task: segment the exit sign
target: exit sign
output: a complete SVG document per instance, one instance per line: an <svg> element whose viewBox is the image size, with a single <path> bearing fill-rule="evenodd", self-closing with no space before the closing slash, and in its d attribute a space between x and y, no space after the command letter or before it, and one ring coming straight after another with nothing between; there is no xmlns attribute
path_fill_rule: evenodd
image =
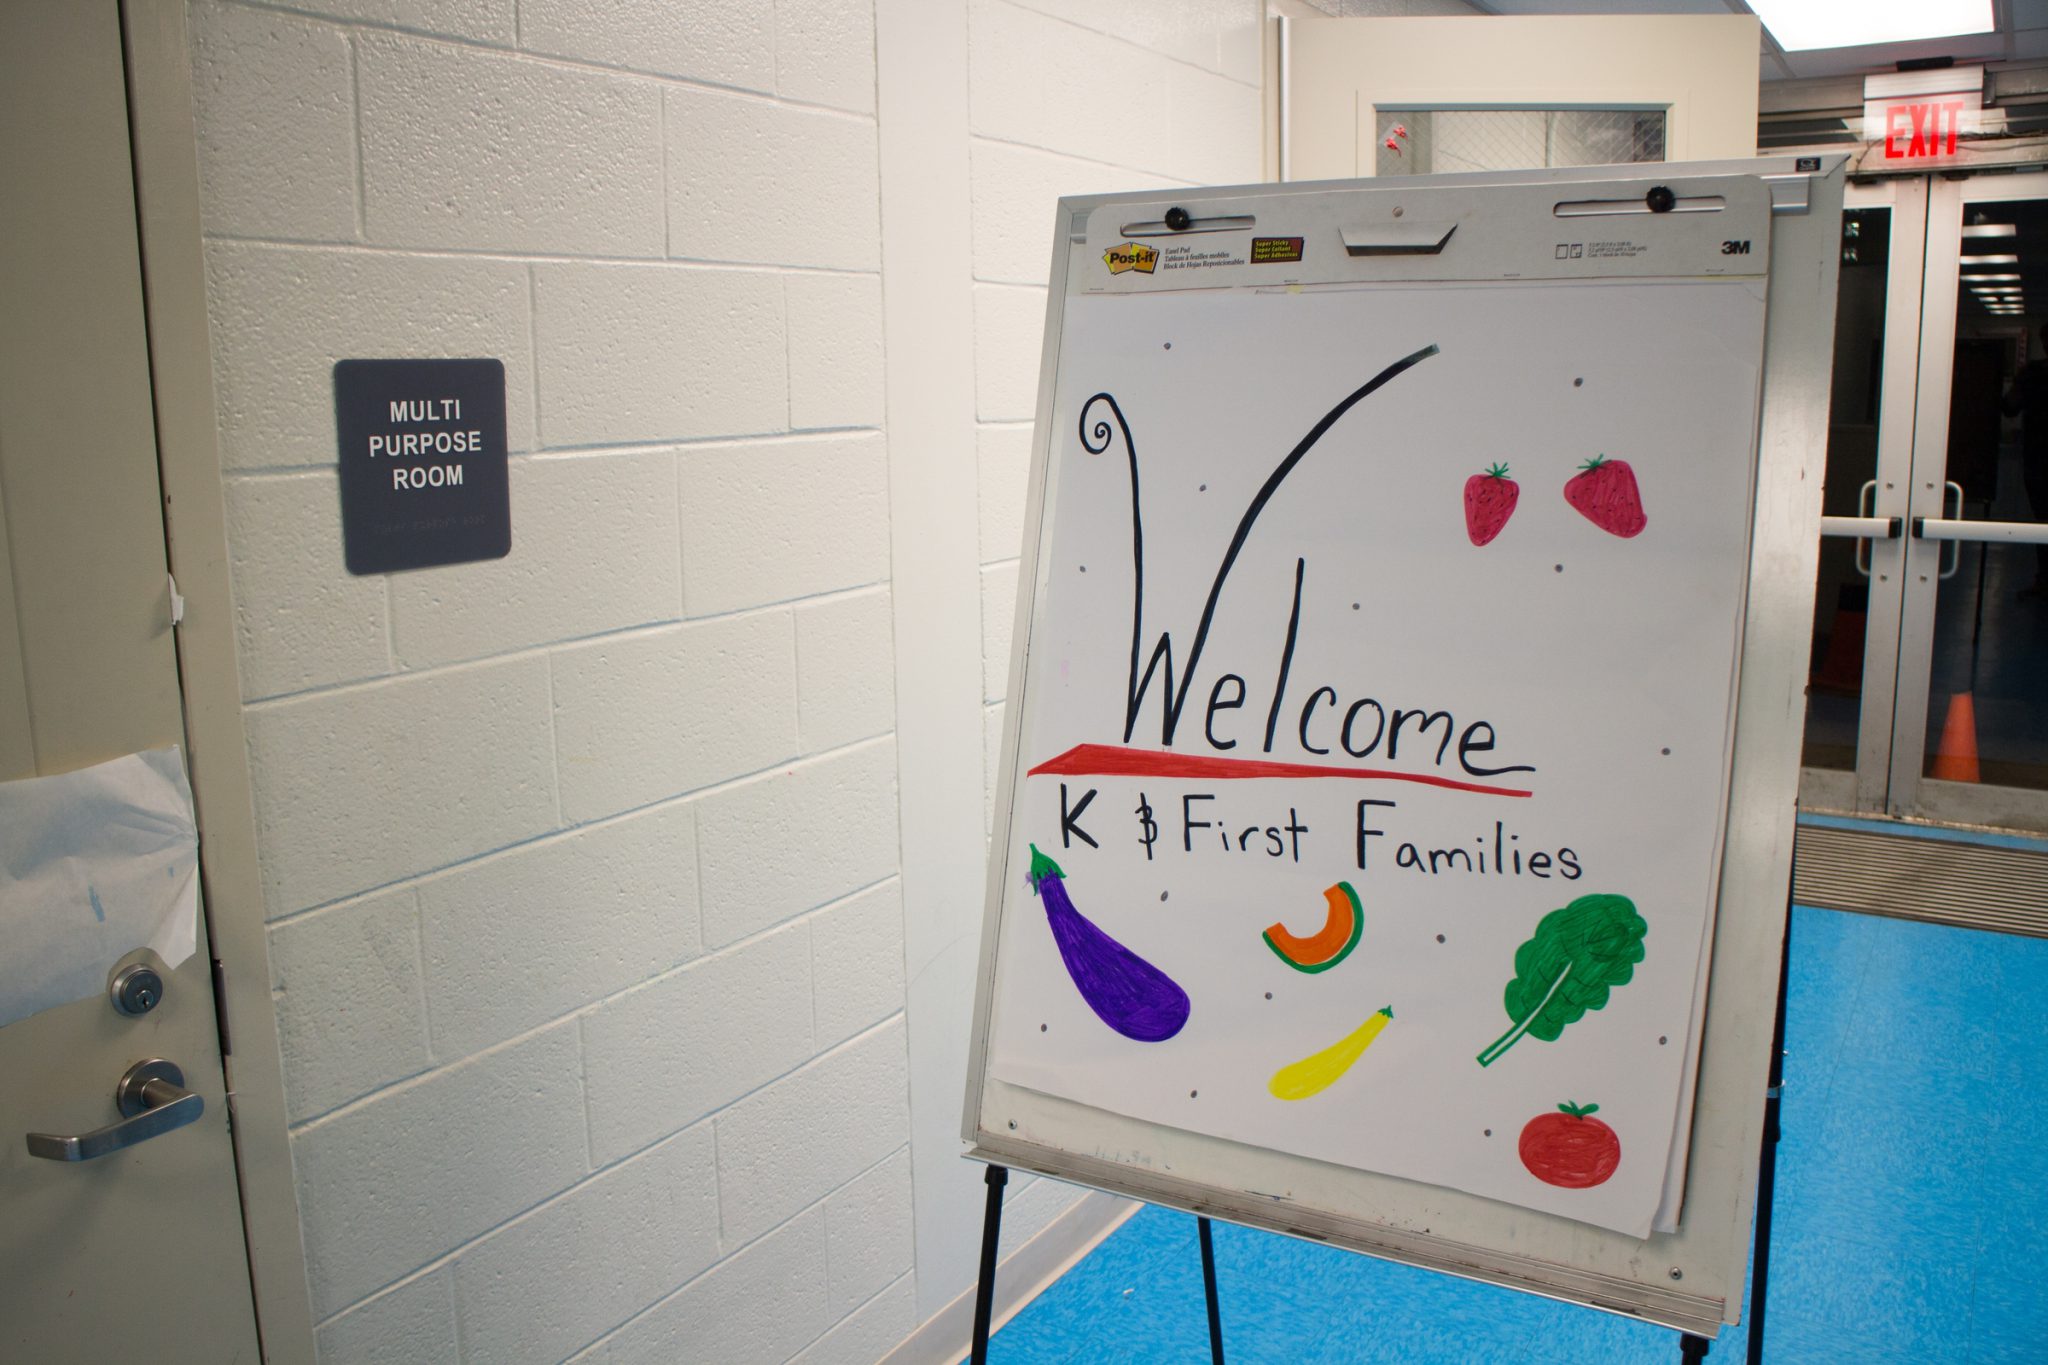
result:
<svg viewBox="0 0 2048 1365"><path fill-rule="evenodd" d="M1883 156L1885 160L1923 160L1956 155L1958 148L1963 116L1967 106L1960 98L1892 104L1885 107L1883 117Z"/></svg>
<svg viewBox="0 0 2048 1365"><path fill-rule="evenodd" d="M1904 168L1954 164L1965 158L1964 140L1987 130L1982 98L1983 68L1972 66L1868 76L1865 80L1864 140L1872 147L1863 164L1869 169L1885 166Z"/></svg>

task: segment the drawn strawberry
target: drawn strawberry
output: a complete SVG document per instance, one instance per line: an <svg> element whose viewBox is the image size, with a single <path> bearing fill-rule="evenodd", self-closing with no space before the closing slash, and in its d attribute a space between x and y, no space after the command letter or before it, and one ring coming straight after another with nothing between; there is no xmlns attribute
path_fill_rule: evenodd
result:
<svg viewBox="0 0 2048 1365"><path fill-rule="evenodd" d="M1587 462L1564 486L1564 496L1573 507L1598 527L1618 537L1631 538L1643 531L1647 521L1633 470L1626 461L1607 459L1604 454Z"/></svg>
<svg viewBox="0 0 2048 1365"><path fill-rule="evenodd" d="M1485 473L1468 477L1464 487L1464 505L1468 536L1474 546L1484 546L1497 537L1515 510L1519 494L1518 484L1508 476L1508 465L1502 463L1491 466Z"/></svg>

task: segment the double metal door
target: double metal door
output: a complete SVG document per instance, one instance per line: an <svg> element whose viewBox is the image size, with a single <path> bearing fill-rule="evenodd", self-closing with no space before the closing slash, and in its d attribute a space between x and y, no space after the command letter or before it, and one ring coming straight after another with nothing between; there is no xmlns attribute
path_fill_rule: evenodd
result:
<svg viewBox="0 0 2048 1365"><path fill-rule="evenodd" d="M1901 179L1851 186L1845 218L1828 442L1827 483L1801 803L1808 811L2048 833L2048 517L2048 366L2040 331L2048 319L2048 174L2019 174L1958 179Z"/></svg>

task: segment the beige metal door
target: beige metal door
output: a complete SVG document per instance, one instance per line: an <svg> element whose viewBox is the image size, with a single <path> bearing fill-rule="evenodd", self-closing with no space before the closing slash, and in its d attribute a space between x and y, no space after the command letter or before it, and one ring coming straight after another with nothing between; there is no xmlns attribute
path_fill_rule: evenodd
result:
<svg viewBox="0 0 2048 1365"><path fill-rule="evenodd" d="M114 5L13 0L0 16L0 364L0 780L62 773L134 751L184 742L160 499L118 15ZM159 1006L135 1018L117 1012L106 997L77 1000L0 1028L0 1359L28 1361L256 1361L258 1350L204 924L199 949L166 979ZM31 1156L26 1133L83 1134L119 1121L114 1088L125 1071L145 1057L173 1060L205 1105L198 1121L88 1161L64 1162Z"/></svg>

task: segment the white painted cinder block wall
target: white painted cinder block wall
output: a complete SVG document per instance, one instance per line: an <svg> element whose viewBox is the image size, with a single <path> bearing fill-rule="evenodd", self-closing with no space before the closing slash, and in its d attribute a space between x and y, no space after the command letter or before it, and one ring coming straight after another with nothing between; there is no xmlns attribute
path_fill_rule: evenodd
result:
<svg viewBox="0 0 2048 1365"><path fill-rule="evenodd" d="M881 0L883 24L868 0L310 0L285 6L206 0L191 7L210 305L245 707L299 1202L322 1360L876 1360L970 1285L980 1188L955 1135L981 885L918 854L918 794L988 790L994 775L1054 197L1059 194L1258 177L1258 0ZM344 356L498 356L507 368L514 550L507 560L383 577L348 577L339 550L330 365ZM967 117L917 134L958 155L970 251L923 264L970 320L972 405L893 448L884 412L920 412L884 342L922 323L889 273L885 186L883 109L929 107L932 81ZM943 703L985 723L987 752L934 753L924 692L898 669L953 642L985 680ZM945 70L876 53L930 13L963 49ZM1072 1189L1019 1181L1005 1239L1014 1246L1067 1208ZM960 604L907 629L891 584L974 573L931 600ZM927 507L890 482L924 458L965 474ZM978 554L947 559L935 529L978 526Z"/></svg>

